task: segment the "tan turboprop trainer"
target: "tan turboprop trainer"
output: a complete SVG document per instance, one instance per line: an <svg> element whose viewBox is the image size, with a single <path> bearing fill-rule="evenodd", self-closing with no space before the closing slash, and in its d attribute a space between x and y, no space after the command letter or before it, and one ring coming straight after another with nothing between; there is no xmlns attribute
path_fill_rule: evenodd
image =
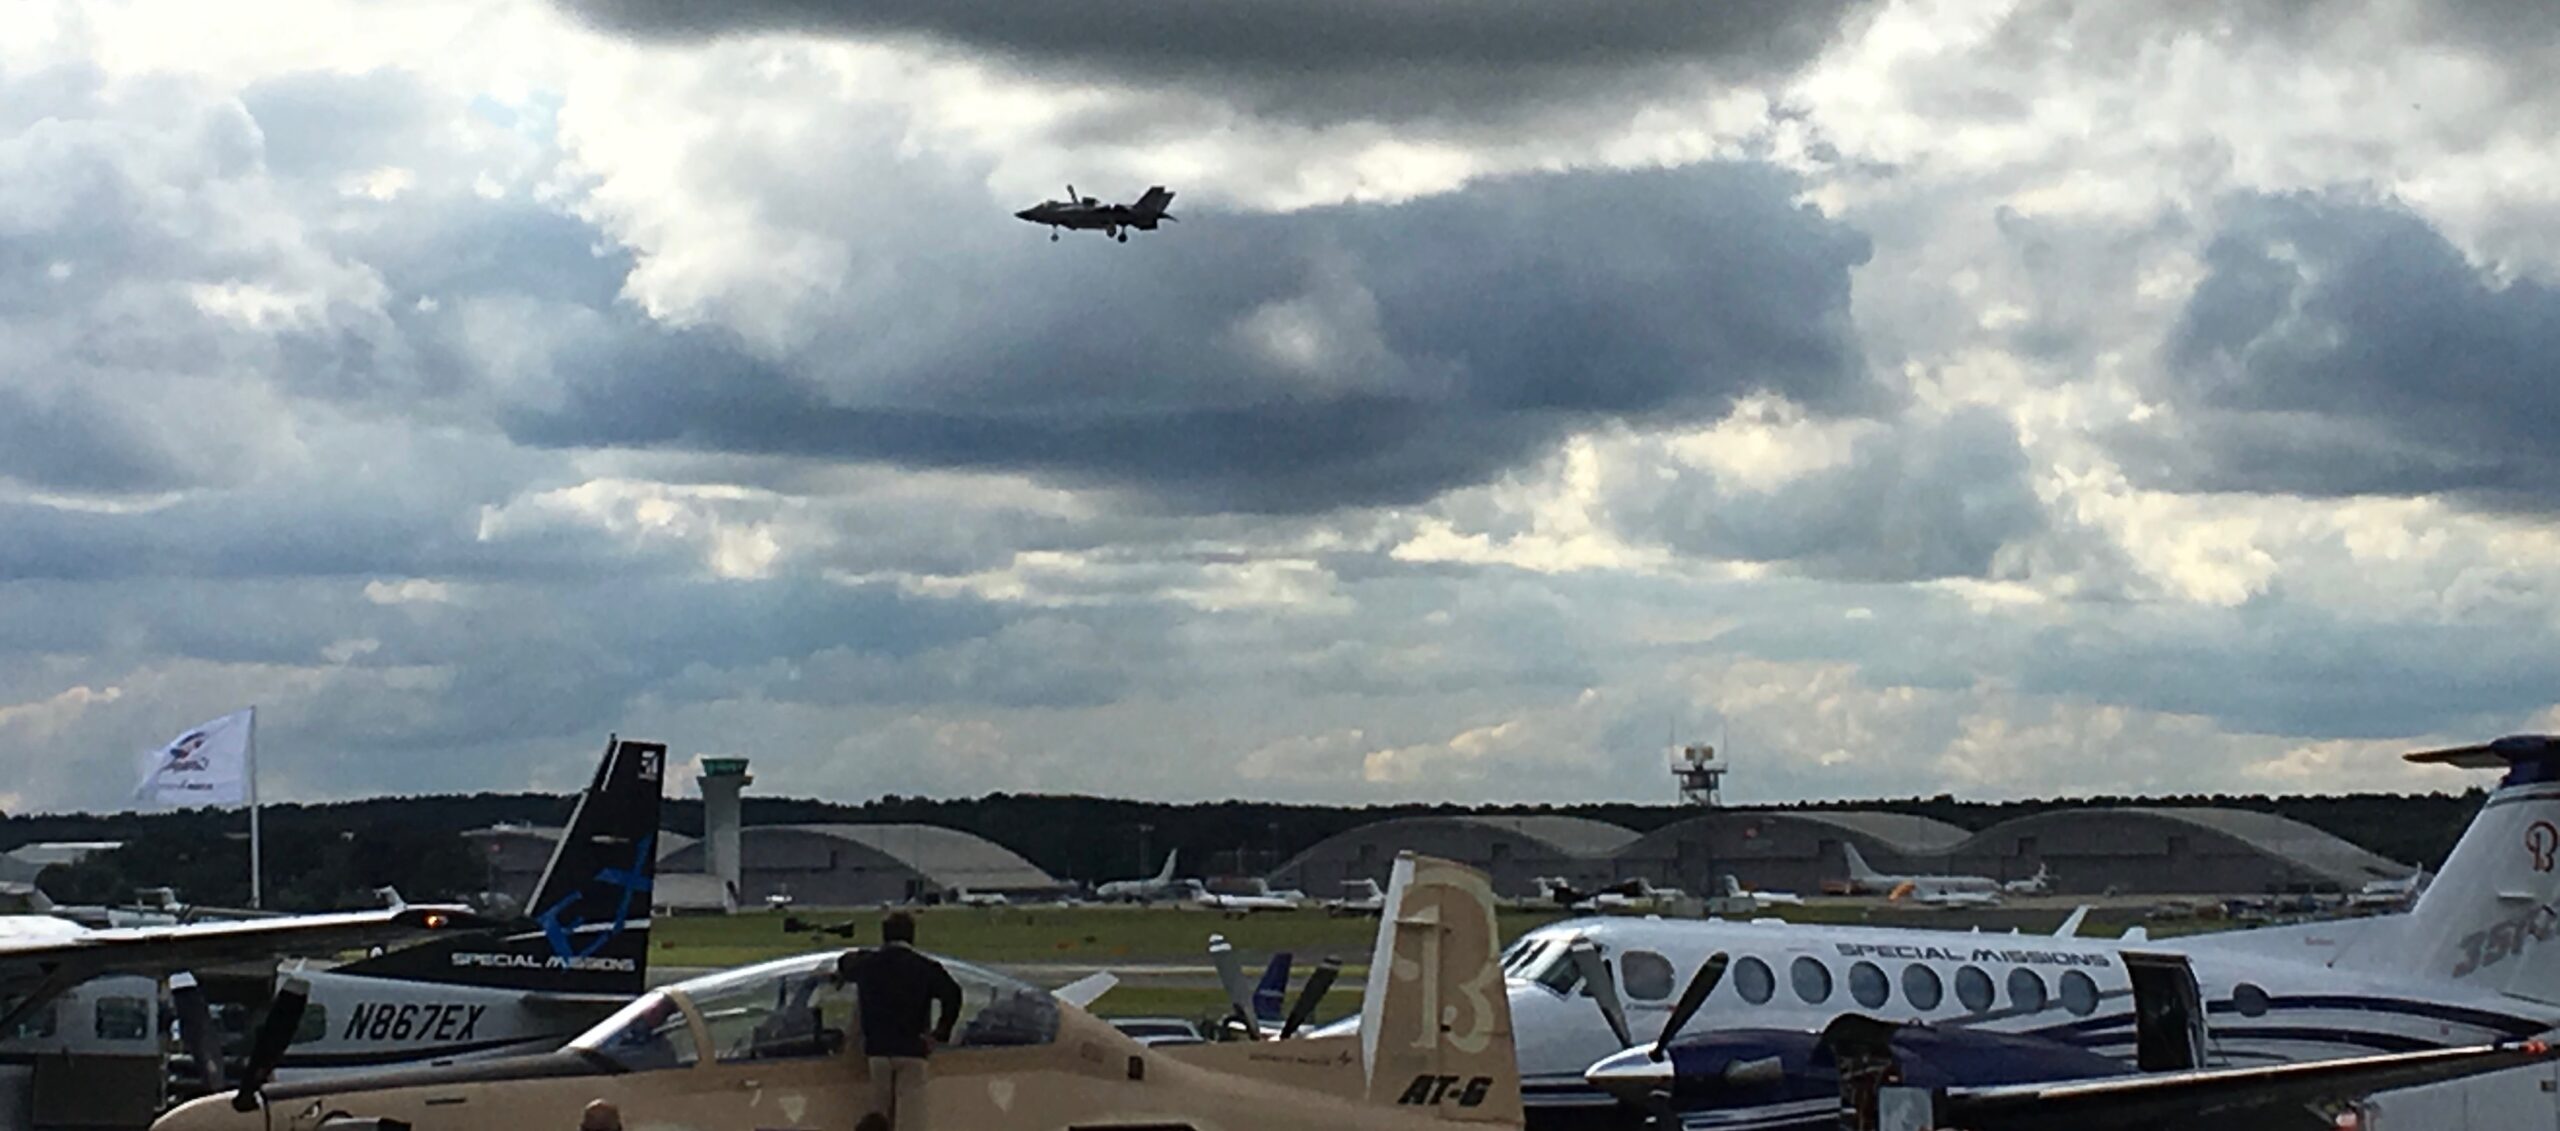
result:
<svg viewBox="0 0 2560 1131"><path fill-rule="evenodd" d="M1405 854L1395 861L1356 1035L1149 1050L1060 997L966 963L944 960L965 993L954 1042L932 1057L925 1131L1441 1131L1449 1121L1518 1129L1523 1115L1491 891L1483 874L1447 861ZM645 995L558 1053L260 1087L300 1016L289 992L270 1013L240 1092L201 1097L162 1116L154 1131L485 1131L572 1131L591 1100L612 1101L630 1131L854 1131L871 1097L851 989L834 984L835 950L758 964L677 984Z"/></svg>

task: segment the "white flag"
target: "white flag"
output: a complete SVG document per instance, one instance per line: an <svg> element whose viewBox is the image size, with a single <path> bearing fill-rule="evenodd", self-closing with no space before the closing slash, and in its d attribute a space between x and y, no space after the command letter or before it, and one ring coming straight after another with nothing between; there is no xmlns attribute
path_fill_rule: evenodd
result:
<svg viewBox="0 0 2560 1131"><path fill-rule="evenodd" d="M184 733L159 750L145 754L141 761L141 779L134 792L134 801L145 807L175 808L238 805L248 802L250 747L254 708L248 708L203 724Z"/></svg>

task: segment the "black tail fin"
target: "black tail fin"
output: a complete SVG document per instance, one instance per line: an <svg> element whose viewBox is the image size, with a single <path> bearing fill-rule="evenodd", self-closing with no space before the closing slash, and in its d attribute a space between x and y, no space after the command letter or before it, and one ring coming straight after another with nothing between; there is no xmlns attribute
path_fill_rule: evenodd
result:
<svg viewBox="0 0 2560 1131"><path fill-rule="evenodd" d="M1141 214L1162 216L1169 205L1175 194L1158 184L1147 190L1134 205L1134 209Z"/></svg>
<svg viewBox="0 0 2560 1131"><path fill-rule="evenodd" d="M636 995L644 990L666 747L662 743L612 740L591 784L582 794L526 909L531 921L510 933L456 937L395 951L337 968L340 973L568 994Z"/></svg>

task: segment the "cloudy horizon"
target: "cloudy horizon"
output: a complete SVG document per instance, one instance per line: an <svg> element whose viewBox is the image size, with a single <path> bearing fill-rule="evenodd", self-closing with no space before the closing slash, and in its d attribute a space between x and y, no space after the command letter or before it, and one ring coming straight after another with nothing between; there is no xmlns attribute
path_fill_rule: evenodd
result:
<svg viewBox="0 0 2560 1131"><path fill-rule="evenodd" d="M1237 8L1153 0L757 0L713 7L653 0L268 0L249 9L38 0L0 33L0 783L6 812L117 808L136 752L236 706L257 705L263 794L274 801L575 787L608 731L754 759L761 794L836 798L1025 791L1324 802L1669 801L1668 743L1725 740L1734 800L2462 789L2478 775L2400 764L2399 751L2560 725L2560 154L2547 139L2560 17L2525 1L2317 0L2128 8L2076 0L1842 0L1699 5L1283 0ZM1079 232L1054 243L1010 213L1066 189L1123 200L1161 182L1180 221L1120 244Z"/></svg>

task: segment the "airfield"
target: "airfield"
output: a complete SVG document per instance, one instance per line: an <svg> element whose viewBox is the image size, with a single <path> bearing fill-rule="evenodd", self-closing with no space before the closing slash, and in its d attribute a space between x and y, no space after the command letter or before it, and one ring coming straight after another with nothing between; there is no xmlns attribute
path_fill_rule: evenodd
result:
<svg viewBox="0 0 2560 1131"><path fill-rule="evenodd" d="M905 908L918 918L920 943L938 953L997 969L1048 988L1100 971L1114 973L1122 982L1095 1005L1099 1015L1206 1017L1226 1012L1224 998L1205 953L1209 935L1223 935L1254 968L1276 951L1289 951L1302 969L1328 956L1342 958L1345 973L1326 1012L1331 1016L1356 1007L1377 920L1367 916L1331 916L1321 910L1266 911L1233 917L1189 906L1082 905ZM2155 938L2234 928L2235 920L2190 915L2160 916L2160 902L2149 897L2017 897L2000 907L1945 910L1899 907L1873 897L1817 897L1762 917L1787 921L2049 934L2079 905L2093 908L2078 933L2088 937L2116 937L2137 924ZM653 923L649 981L660 984L731 966L839 946L877 943L883 910L828 911L800 908L791 911L664 917ZM1506 909L1499 913L1500 935L1506 942L1536 927L1583 914L1561 910ZM852 940L783 930L787 917L818 924L855 924Z"/></svg>

